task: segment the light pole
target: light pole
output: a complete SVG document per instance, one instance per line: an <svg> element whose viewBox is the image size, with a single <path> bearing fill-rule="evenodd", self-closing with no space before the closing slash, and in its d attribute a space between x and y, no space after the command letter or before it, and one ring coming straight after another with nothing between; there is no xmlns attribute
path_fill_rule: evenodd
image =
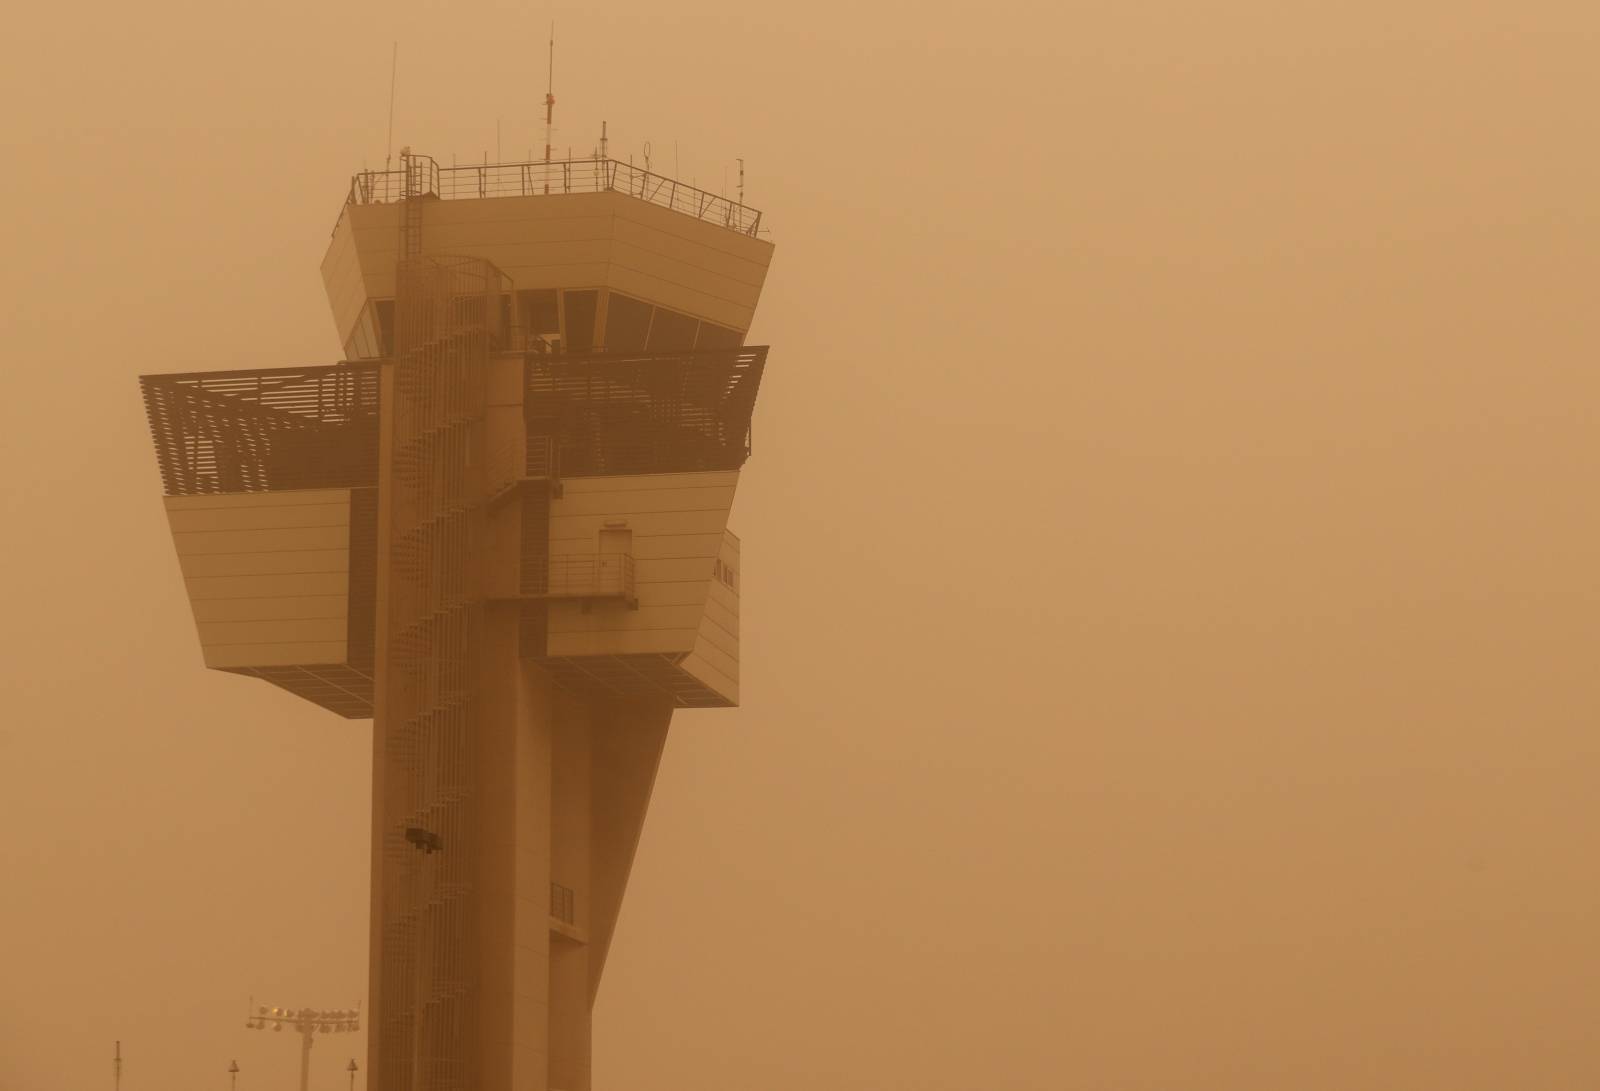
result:
<svg viewBox="0 0 1600 1091"><path fill-rule="evenodd" d="M231 1060L228 1071L230 1075L230 1091L236 1091L237 1077L240 1070L236 1060Z"/></svg>
<svg viewBox="0 0 1600 1091"><path fill-rule="evenodd" d="M300 1033L302 1040L302 1049L300 1091L309 1091L309 1061L315 1033L352 1032L359 1029L359 1010L292 1009L261 1006L247 1020L246 1026L250 1029L263 1030L270 1026L274 1031L280 1031L286 1026Z"/></svg>

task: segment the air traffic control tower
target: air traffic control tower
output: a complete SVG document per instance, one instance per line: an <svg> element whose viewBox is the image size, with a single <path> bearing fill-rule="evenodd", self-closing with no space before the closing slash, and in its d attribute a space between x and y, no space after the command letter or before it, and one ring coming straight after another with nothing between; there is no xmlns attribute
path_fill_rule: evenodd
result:
<svg viewBox="0 0 1600 1091"><path fill-rule="evenodd" d="M335 365L142 377L169 519L206 667L262 679L343 717L374 719L369 1081L374 1091L586 1091L590 1086L591 1013L673 710L738 704L740 546L727 527L768 349L744 344L771 255L754 209L607 158L446 168L407 152L399 169L355 176L321 268L345 360Z"/></svg>

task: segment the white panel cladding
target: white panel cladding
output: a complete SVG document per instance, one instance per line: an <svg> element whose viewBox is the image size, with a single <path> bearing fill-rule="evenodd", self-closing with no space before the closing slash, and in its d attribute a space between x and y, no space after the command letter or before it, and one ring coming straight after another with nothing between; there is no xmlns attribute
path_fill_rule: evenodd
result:
<svg viewBox="0 0 1600 1091"><path fill-rule="evenodd" d="M424 213L426 247L430 253L466 254L487 259L512 278L518 290L548 288L610 288L738 331L749 328L772 255L772 244L614 191L429 202ZM361 291L367 300L394 296L393 272L398 245L398 204L346 206L323 266L323 276L342 342L348 341L360 309L351 310L351 291Z"/></svg>
<svg viewBox="0 0 1600 1091"><path fill-rule="evenodd" d="M738 537L726 531L716 562L707 600L692 653L679 664L680 668L736 705L739 700L739 618L740 543Z"/></svg>
<svg viewBox="0 0 1600 1091"><path fill-rule="evenodd" d="M347 659L349 574L350 489L329 489L166 497L165 504L207 668L228 668L345 663Z"/></svg>
<svg viewBox="0 0 1600 1091"><path fill-rule="evenodd" d="M689 655L705 644L703 681L725 695L737 696L737 596L714 576L720 564L737 567L737 540L725 532L739 472L718 472L573 478L563 481L564 495L551 504L551 556L596 553L601 530L624 526L631 532L638 609L619 602L552 602L549 613L548 652L552 657L644 654ZM715 611L715 620L707 622L708 611Z"/></svg>
<svg viewBox="0 0 1600 1091"><path fill-rule="evenodd" d="M362 276L361 264L351 217L341 214L322 264L322 274L340 345L348 344L369 296Z"/></svg>

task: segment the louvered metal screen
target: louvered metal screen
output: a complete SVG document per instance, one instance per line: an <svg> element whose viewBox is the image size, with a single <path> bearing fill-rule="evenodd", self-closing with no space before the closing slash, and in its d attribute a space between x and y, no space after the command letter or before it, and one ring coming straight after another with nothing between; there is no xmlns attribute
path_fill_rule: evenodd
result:
<svg viewBox="0 0 1600 1091"><path fill-rule="evenodd" d="M751 417L767 354L765 345L736 349L648 355L578 354L567 356L527 356L525 371L529 447L553 444L562 477L738 469L750 455Z"/></svg>
<svg viewBox="0 0 1600 1091"><path fill-rule="evenodd" d="M374 486L377 478L379 375L376 365L343 364L317 367L204 372L142 376L140 381L164 486L167 495Z"/></svg>
<svg viewBox="0 0 1600 1091"><path fill-rule="evenodd" d="M384 750L390 805L386 820L378 1049L387 1091L467 1091L476 1086L472 1063L478 982L476 965L472 758L479 705L477 666L482 638L481 547L484 535L484 405L488 352L499 336L497 300L506 281L490 263L475 259L410 258L398 266L397 327L390 506L389 611ZM424 854L406 842L404 830L415 825L440 835L444 851Z"/></svg>

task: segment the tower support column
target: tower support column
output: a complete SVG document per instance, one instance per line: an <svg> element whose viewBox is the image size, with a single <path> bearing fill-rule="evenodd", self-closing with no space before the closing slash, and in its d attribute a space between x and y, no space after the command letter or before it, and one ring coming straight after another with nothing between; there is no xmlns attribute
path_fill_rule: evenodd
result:
<svg viewBox="0 0 1600 1091"><path fill-rule="evenodd" d="M589 1091L591 1024L588 986L589 938L591 923L591 815L590 760L595 726L594 699L564 692L557 694L553 744L550 832L552 865L550 896L550 1086L565 1091Z"/></svg>
<svg viewBox="0 0 1600 1091"><path fill-rule="evenodd" d="M476 882L480 897L475 957L480 981L478 1040L483 1091L542 1091L547 1085L550 1049L548 1032L549 1006L545 985L551 959L547 919L552 848L547 832L551 801L554 696L548 673L538 664L518 658L518 614L514 605L491 605L486 612L479 713L477 837L482 848Z"/></svg>
<svg viewBox="0 0 1600 1091"><path fill-rule="evenodd" d="M590 915L588 965L588 994L591 1007L596 996L666 740L673 707L664 701L612 700L599 703L591 755Z"/></svg>

